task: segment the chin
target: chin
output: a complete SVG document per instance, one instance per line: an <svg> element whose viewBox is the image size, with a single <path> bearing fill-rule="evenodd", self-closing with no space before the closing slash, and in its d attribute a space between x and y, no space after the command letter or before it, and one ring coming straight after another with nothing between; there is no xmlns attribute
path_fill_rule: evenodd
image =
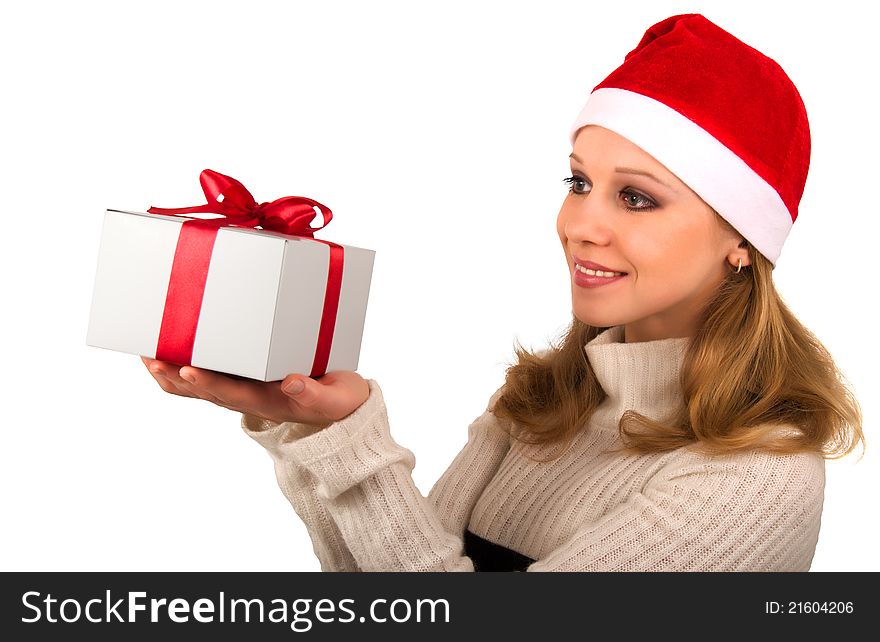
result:
<svg viewBox="0 0 880 642"><path fill-rule="evenodd" d="M581 322L594 327L611 327L619 325L624 325L628 320L618 314L613 314L604 313L600 310L596 310L594 306L591 310L579 310L573 306L573 313Z"/></svg>

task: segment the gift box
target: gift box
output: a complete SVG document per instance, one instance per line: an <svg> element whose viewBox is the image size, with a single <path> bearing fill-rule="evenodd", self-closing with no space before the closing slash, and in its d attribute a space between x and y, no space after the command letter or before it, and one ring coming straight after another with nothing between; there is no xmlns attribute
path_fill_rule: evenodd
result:
<svg viewBox="0 0 880 642"><path fill-rule="evenodd" d="M239 181L206 169L200 179L209 204L177 209L149 208L145 213L110 209L105 212L86 343L93 346L264 381L277 381L294 372L316 377L333 370L357 370L375 251L314 238L313 233L330 222L332 211L307 197L287 197L259 205ZM325 224L314 229L308 224L321 213ZM197 213L215 214L213 218L191 216Z"/></svg>

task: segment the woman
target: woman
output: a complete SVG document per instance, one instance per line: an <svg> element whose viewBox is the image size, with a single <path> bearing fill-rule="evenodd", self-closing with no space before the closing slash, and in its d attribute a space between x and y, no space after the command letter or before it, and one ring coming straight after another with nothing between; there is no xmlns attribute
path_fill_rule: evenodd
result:
<svg viewBox="0 0 880 642"><path fill-rule="evenodd" d="M572 128L570 192L559 211L557 229L571 277L573 322L562 343L536 355L517 347L518 360L482 414L468 428L468 442L425 499L412 481L413 454L392 440L380 386L352 372L330 372L316 381L300 374L269 384L239 380L208 371L143 359L164 391L198 397L243 413L242 427L272 455L281 488L308 528L322 568L328 571L468 571L479 570L576 571L806 571L810 567L819 531L824 494L824 459L849 453L862 441L860 410L822 344L788 311L774 288L771 273L797 212L809 165L810 141L806 112L796 88L777 64L696 13L671 17L651 27L623 64L594 89Z"/></svg>

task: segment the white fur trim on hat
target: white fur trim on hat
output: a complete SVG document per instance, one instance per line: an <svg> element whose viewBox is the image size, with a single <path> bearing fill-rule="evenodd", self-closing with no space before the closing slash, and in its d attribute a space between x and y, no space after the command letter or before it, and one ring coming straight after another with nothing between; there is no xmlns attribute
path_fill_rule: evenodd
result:
<svg viewBox="0 0 880 642"><path fill-rule="evenodd" d="M792 217L776 190L753 170L738 156L697 124L670 107L652 98L625 89L601 88L593 91L571 129L570 139L573 146L579 128L591 124L602 126L626 138L652 156L687 185L726 220L775 266L783 244L792 226Z"/></svg>

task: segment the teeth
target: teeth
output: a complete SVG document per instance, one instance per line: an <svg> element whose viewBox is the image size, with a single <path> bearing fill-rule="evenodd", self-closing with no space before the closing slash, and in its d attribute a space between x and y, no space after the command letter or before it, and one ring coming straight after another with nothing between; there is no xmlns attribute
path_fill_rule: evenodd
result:
<svg viewBox="0 0 880 642"><path fill-rule="evenodd" d="M581 265L575 264L576 269L588 275L595 276L599 276L608 278L621 275L624 273L620 272L614 272L598 271L582 267Z"/></svg>

